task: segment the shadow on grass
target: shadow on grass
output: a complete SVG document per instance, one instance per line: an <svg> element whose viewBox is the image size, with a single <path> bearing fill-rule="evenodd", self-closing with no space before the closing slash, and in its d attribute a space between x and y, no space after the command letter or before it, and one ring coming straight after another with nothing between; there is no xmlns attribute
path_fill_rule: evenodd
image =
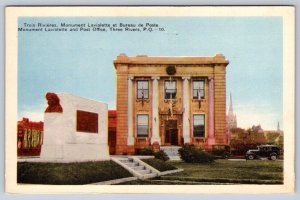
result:
<svg viewBox="0 0 300 200"><path fill-rule="evenodd" d="M99 162L94 162L72 163L32 163L26 162L22 163L18 163L17 168L17 182L20 183L41 184L64 185L77 185L86 184L105 181L115 179L130 177L132 176L129 172L120 166L115 163L111 161L103 161Z"/></svg>

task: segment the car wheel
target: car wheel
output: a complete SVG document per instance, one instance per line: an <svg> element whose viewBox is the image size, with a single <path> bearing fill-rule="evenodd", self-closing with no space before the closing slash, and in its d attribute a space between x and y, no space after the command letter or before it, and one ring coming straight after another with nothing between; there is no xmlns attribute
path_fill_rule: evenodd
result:
<svg viewBox="0 0 300 200"><path fill-rule="evenodd" d="M248 160L253 160L254 159L254 155L248 155Z"/></svg>
<svg viewBox="0 0 300 200"><path fill-rule="evenodd" d="M272 154L271 156L270 154L270 160L276 160L277 159L277 155L276 154Z"/></svg>

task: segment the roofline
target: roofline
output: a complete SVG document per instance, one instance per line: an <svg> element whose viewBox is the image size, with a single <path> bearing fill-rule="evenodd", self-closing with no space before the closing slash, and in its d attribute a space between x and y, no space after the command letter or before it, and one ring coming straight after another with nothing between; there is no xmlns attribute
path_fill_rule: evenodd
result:
<svg viewBox="0 0 300 200"><path fill-rule="evenodd" d="M214 56L154 56L156 57L144 55L139 55L135 57L128 57L126 54L122 53L113 61L115 68L117 64L175 64L173 65L180 64L195 64L193 65L200 64L222 64L226 66L230 63L229 62L222 54L217 54Z"/></svg>

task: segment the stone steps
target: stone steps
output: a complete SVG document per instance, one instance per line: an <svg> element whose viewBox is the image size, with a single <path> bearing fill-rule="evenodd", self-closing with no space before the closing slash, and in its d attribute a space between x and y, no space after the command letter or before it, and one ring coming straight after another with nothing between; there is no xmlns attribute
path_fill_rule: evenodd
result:
<svg viewBox="0 0 300 200"><path fill-rule="evenodd" d="M125 157L124 156L122 157L115 156L111 158L113 161L122 166L126 169L132 174L140 179L144 179L151 178L158 176L160 173L160 172L142 161L138 158L136 157L129 157L131 156Z"/></svg>
<svg viewBox="0 0 300 200"><path fill-rule="evenodd" d="M143 166L138 166L140 165L133 167L133 169L137 171L145 169L145 167Z"/></svg>
<svg viewBox="0 0 300 200"><path fill-rule="evenodd" d="M180 155L179 157L178 150L182 147L178 146L161 146L160 149L164 151L168 156L170 159L171 160L180 160Z"/></svg>

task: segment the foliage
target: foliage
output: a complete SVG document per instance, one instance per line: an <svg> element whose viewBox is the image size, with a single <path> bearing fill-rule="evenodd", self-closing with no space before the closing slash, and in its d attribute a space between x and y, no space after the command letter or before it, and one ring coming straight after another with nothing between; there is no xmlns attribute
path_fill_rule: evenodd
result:
<svg viewBox="0 0 300 200"><path fill-rule="evenodd" d="M251 143L253 144L242 143L241 141L237 140L231 140L231 154L234 155L244 156L246 152L250 149L257 149L257 146L261 144L257 143Z"/></svg>
<svg viewBox="0 0 300 200"><path fill-rule="evenodd" d="M213 156L210 154L201 149L195 147L191 145L184 145L184 147L183 147L178 150L180 155L180 158L184 161L188 163L212 163L214 160L214 156Z"/></svg>
<svg viewBox="0 0 300 200"><path fill-rule="evenodd" d="M177 168L167 162L161 161L163 160L155 159L143 159L142 161L153 167L158 170L162 172L164 171L173 170L177 169Z"/></svg>
<svg viewBox="0 0 300 200"><path fill-rule="evenodd" d="M159 151L154 153L155 158L163 161L168 161L169 159L168 155L162 150Z"/></svg>
<svg viewBox="0 0 300 200"><path fill-rule="evenodd" d="M66 185L77 185L86 184L105 181L115 179L123 178L132 176L129 172L120 166L115 163L111 161L103 161L99 162L95 162L73 163L30 163L26 162L17 164L17 183L43 184Z"/></svg>
<svg viewBox="0 0 300 200"><path fill-rule="evenodd" d="M162 150L158 151L159 152L154 152L152 149L148 148L144 148L142 149L138 149L137 151L137 155L151 155L155 157L157 159L161 159L159 160L165 161L169 160L169 158L167 154Z"/></svg>
<svg viewBox="0 0 300 200"><path fill-rule="evenodd" d="M276 139L281 135L279 133L274 131L275 132L268 132L266 135L268 145L269 144L275 144Z"/></svg>
<svg viewBox="0 0 300 200"><path fill-rule="evenodd" d="M282 133L281 133L277 131L269 131L265 133L267 142L269 144L273 144L283 147L283 137Z"/></svg>
<svg viewBox="0 0 300 200"><path fill-rule="evenodd" d="M154 151L150 148L141 148L143 149L138 149L136 153L138 155L154 155Z"/></svg>
<svg viewBox="0 0 300 200"><path fill-rule="evenodd" d="M216 157L214 158L221 158L226 159L230 157L230 153L224 149L213 149L211 152L212 155Z"/></svg>

